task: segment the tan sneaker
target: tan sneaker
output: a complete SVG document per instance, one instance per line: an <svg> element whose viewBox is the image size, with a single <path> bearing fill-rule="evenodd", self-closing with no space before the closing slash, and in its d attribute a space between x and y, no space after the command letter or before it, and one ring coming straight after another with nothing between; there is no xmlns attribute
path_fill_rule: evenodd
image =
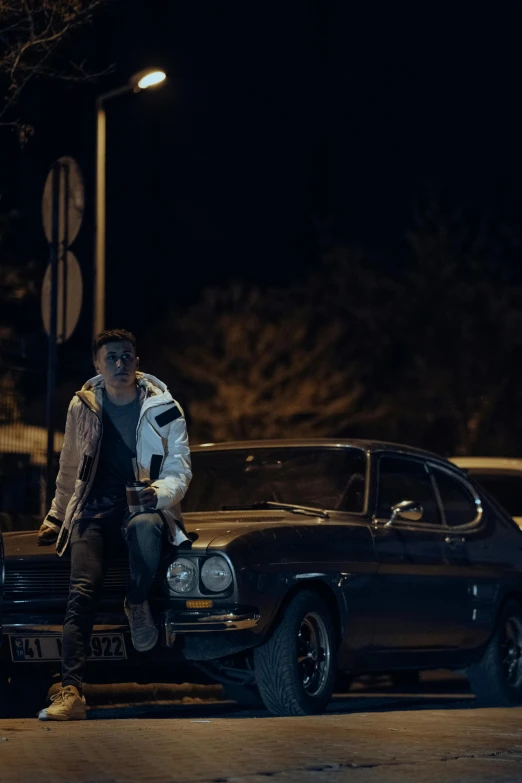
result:
<svg viewBox="0 0 522 783"><path fill-rule="evenodd" d="M79 694L78 689L73 685L63 687L55 694L51 698L52 704L48 707L39 712L38 718L43 721L48 720L66 721L69 720L81 720L86 719L86 709L85 698Z"/></svg>
<svg viewBox="0 0 522 783"><path fill-rule="evenodd" d="M153 648L156 644L158 640L159 634L158 630L154 622L148 601L136 605L130 604L125 599L124 610L128 619L131 631L131 636L133 645L137 651L144 652Z"/></svg>

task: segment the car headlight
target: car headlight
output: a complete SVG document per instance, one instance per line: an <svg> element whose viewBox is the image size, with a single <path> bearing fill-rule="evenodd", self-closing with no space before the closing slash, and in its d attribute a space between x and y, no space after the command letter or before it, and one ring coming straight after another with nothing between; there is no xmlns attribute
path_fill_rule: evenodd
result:
<svg viewBox="0 0 522 783"><path fill-rule="evenodd" d="M232 582L232 571L227 561L223 557L217 556L213 556L205 561L201 569L201 579L204 586L209 590L215 592L220 592L227 589Z"/></svg>
<svg viewBox="0 0 522 783"><path fill-rule="evenodd" d="M168 567L167 574L167 581L171 589L178 593L186 593L192 591L197 584L197 566L195 562L187 558L179 558Z"/></svg>

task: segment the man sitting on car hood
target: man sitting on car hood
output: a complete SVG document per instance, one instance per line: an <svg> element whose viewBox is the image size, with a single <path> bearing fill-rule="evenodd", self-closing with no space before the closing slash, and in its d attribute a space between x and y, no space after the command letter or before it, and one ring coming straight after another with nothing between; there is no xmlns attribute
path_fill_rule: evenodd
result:
<svg viewBox="0 0 522 783"><path fill-rule="evenodd" d="M164 535L173 546L187 539L183 529L180 506L192 476L188 438L183 411L162 382L153 376L139 372L135 338L129 331L118 329L100 333L93 343L93 359L98 375L87 382L73 398L69 407L54 501L39 531L38 544L55 544L59 556L69 547L71 556L70 588L62 640L62 687L52 699L52 705L38 713L40 720L78 720L86 717L82 685L88 647L105 574L109 562L127 545L130 570L130 583L124 606L134 647L142 652L154 647L158 639L158 630L153 619L147 598L160 558ZM145 484L139 495L140 513L130 513L126 502L126 487L137 479Z"/></svg>

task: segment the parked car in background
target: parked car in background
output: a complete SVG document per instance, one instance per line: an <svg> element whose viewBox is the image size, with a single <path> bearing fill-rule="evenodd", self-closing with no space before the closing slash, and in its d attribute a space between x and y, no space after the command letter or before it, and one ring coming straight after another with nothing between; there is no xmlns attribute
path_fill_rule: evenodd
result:
<svg viewBox="0 0 522 783"><path fill-rule="evenodd" d="M451 461L459 467L466 470L488 492L502 505L518 525L522 528L522 459L482 457L452 457Z"/></svg>
<svg viewBox="0 0 522 783"><path fill-rule="evenodd" d="M223 684L228 696L244 703L260 701L274 715L305 715L324 711L331 697L336 670L351 673L406 671L442 667L466 671L475 692L485 704L514 705L522 704L522 533L506 512L451 463L433 454L405 446L362 440L291 440L208 444L192 450L194 478L184 503L184 521L191 540L165 555L150 599L162 639L155 649L141 655L132 648L122 606L129 569L125 561L115 563L107 574L104 595L93 634L87 681L186 678L186 665ZM36 544L36 531L5 533L4 641L0 650L0 674L16 697L8 699L8 711L42 707L27 701L59 671L60 636L68 591L69 563Z"/></svg>
<svg viewBox="0 0 522 783"><path fill-rule="evenodd" d="M3 598L4 578L5 574L4 561L4 557L3 538L1 528L0 530L0 645L2 641L3 631L2 614L3 616L2 608Z"/></svg>
<svg viewBox="0 0 522 783"><path fill-rule="evenodd" d="M2 611L4 579L5 570L4 569L4 561L3 536L0 528L0 650L1 648L3 633ZM1 715L5 708L5 689L2 688L2 684L0 681L0 713Z"/></svg>

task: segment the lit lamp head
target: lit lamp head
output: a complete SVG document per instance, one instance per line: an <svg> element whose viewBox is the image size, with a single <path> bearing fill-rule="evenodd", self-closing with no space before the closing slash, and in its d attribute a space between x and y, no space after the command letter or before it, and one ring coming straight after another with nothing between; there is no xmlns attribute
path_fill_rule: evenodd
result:
<svg viewBox="0 0 522 783"><path fill-rule="evenodd" d="M158 69L149 68L139 72L131 77L129 83L134 92L138 92L145 89L158 85L165 81L166 75L164 72Z"/></svg>

